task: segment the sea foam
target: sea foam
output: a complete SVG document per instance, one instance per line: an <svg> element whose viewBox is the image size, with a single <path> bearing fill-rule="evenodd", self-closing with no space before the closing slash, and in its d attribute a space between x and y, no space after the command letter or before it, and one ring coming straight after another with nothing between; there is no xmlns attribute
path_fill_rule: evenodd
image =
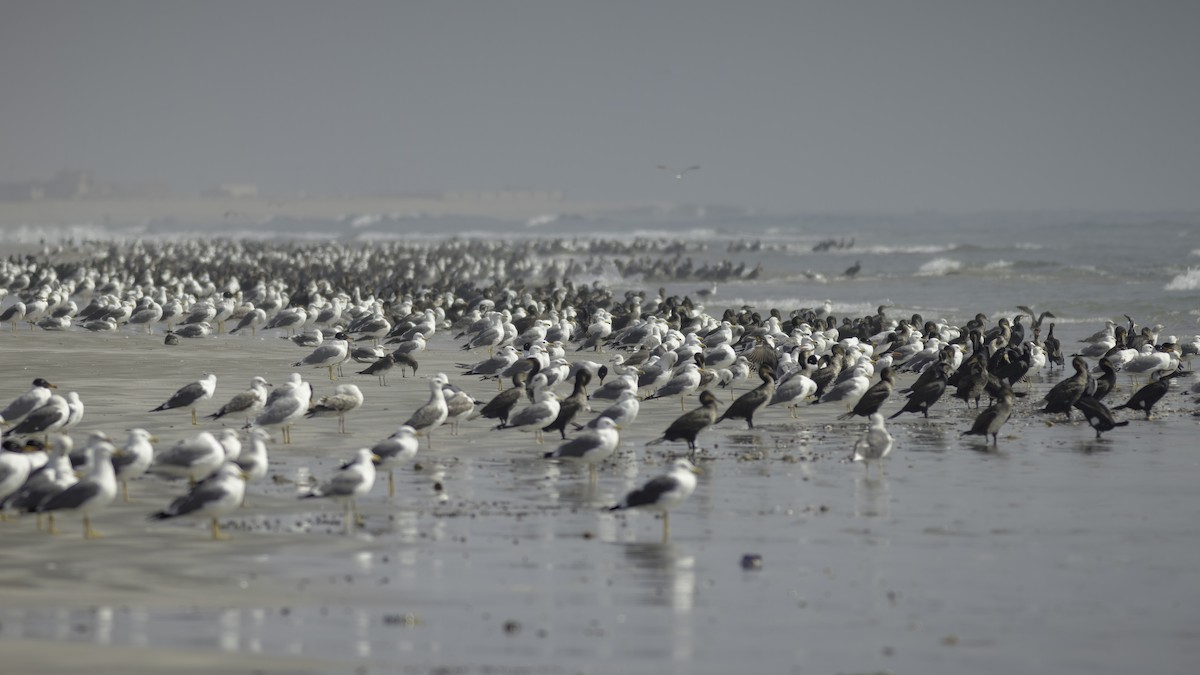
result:
<svg viewBox="0 0 1200 675"><path fill-rule="evenodd" d="M943 276L961 271L963 264L962 262L948 258L937 258L922 265L915 274L918 276Z"/></svg>
<svg viewBox="0 0 1200 675"><path fill-rule="evenodd" d="M1200 290L1200 268L1190 268L1185 272L1175 276L1171 281L1164 286L1164 290L1171 291L1181 291Z"/></svg>

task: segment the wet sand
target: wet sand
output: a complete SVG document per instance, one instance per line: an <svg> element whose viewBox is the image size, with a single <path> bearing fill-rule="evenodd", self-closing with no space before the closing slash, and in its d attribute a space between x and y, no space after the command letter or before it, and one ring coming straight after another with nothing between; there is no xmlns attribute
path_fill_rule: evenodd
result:
<svg viewBox="0 0 1200 675"><path fill-rule="evenodd" d="M31 517L0 524L5 563L0 568L0 656L8 672L49 673L88 668L135 673L451 672L458 673L755 672L830 673L1190 672L1200 657L1200 602L1197 422L1189 378L1177 383L1149 422L1138 419L1098 440L1085 424L1035 416L1023 401L992 452L978 438L959 439L975 414L944 398L929 421L908 414L888 423L897 442L882 479L845 460L864 421L837 422L838 404L808 406L796 421L782 408L761 412L755 431L731 420L701 435L701 486L671 517L671 542L660 543L661 523L652 513L611 514L605 509L686 450L681 442L645 447L680 411L678 399L647 401L593 490L584 467L545 461L531 434L493 430L485 419L464 422L458 436L441 427L411 466L396 469L397 495L389 500L384 475L361 505L366 526L347 537L337 504L297 499L298 483L327 475L354 452L386 436L429 397L426 379L392 375L386 388L348 364L343 380L361 386L367 403L346 418L350 434L338 434L336 418L304 420L295 427L292 445L271 445L271 477L248 487L249 505L224 522L233 539L214 543L203 521L150 522L145 517L182 492L182 484L148 476L130 486L136 504L116 503L93 520L105 539L83 541L77 517L63 516L58 537L35 531ZM165 347L160 335L18 332L0 332L0 400L9 401L39 376L80 394L88 410L74 437L99 429L122 441L126 429L141 425L159 436L159 449L214 423L192 427L186 411L146 412L207 370L218 374L217 395L200 413L210 413L259 374L279 384L307 352L273 336L215 337ZM461 352L442 331L421 356L421 377L441 371L483 402L495 394L496 384L458 375L454 363L480 360L486 352ZM334 391L323 369L302 371L320 396ZM762 569L743 569L744 554L762 555ZM1033 400L1060 377L1034 381Z"/></svg>

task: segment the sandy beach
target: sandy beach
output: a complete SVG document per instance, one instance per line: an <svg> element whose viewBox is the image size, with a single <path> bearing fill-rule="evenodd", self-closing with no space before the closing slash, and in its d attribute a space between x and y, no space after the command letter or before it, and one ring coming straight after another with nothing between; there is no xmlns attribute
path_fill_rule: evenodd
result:
<svg viewBox="0 0 1200 675"><path fill-rule="evenodd" d="M661 524L652 513L609 514L607 508L686 449L681 442L645 447L680 411L678 399L647 401L592 490L584 467L543 460L531 434L494 430L481 419L464 423L457 437L442 427L409 467L397 469L397 495L389 500L384 479L361 504L365 527L345 536L337 504L297 499L302 483L327 475L355 451L388 435L429 396L426 377L440 371L483 402L495 394L496 384L459 375L454 363L482 359L486 352L462 352L443 331L421 355L420 378L391 376L387 388L347 367L343 380L362 386L367 402L347 417L349 434L337 434L336 417L301 421L290 444L272 443L270 477L248 487L248 505L224 522L232 540L211 542L204 521L150 522L146 517L183 492L183 484L147 476L130 486L135 504L116 503L94 519L103 540L83 540L77 517L64 516L57 537L36 531L29 516L1 524L6 563L0 569L0 657L14 673L68 672L82 665L123 672L729 672L752 660L764 672L1188 672L1200 653L1193 628L1200 577L1193 565L1198 518L1192 396L1173 391L1151 421L1135 421L1098 439L1083 423L1033 417L1024 401L992 452L978 439L958 438L975 414L944 400L928 421L907 414L889 424L897 445L881 479L846 461L864 421L837 422L835 404L808 406L795 421L783 410L769 408L750 432L741 421L724 423L700 435L701 486L673 515L670 543L660 543ZM280 383L306 351L272 335L212 337L167 347L159 334L20 331L0 333L0 361L6 373L0 398L11 400L39 376L80 394L88 410L74 437L99 429L120 440L135 425L155 432L161 449L216 422L192 426L186 411L146 412L205 371L218 374L217 393L201 414L210 413L258 374ZM304 371L319 397L334 390L323 368ZM744 554L761 555L761 569L742 568ZM1035 380L1030 399L1052 383Z"/></svg>

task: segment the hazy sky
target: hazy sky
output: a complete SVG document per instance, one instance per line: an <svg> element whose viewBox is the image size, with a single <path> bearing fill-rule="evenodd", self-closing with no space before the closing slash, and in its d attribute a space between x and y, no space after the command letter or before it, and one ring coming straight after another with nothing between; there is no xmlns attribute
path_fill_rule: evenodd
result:
<svg viewBox="0 0 1200 675"><path fill-rule="evenodd" d="M1047 209L1198 209L1200 201L1200 1L881 1L523 0L347 2L252 1L218 2L0 0L0 182L45 177L60 168L87 168L112 181L165 181L181 191L197 191L221 182L254 182L266 191L365 192L528 187L559 189L572 199L673 201L740 205L773 211ZM655 169L656 164L704 166L681 181Z"/></svg>

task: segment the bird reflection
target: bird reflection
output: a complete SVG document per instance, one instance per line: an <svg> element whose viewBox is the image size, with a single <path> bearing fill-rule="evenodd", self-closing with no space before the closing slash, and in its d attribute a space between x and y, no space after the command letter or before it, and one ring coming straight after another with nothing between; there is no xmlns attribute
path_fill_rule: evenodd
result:
<svg viewBox="0 0 1200 675"><path fill-rule="evenodd" d="M622 544L626 559L637 572L631 579L642 591L646 604L669 607L678 612L689 612L694 606L696 586L695 557L686 554L670 542L658 543L639 543Z"/></svg>
<svg viewBox="0 0 1200 675"><path fill-rule="evenodd" d="M1108 452L1112 450L1112 445L1109 439L1101 437L1102 438L1089 438L1081 440L1076 447L1076 450L1084 454L1091 454L1101 452Z"/></svg>
<svg viewBox="0 0 1200 675"><path fill-rule="evenodd" d="M855 479L854 488L854 512L856 517L873 518L885 518L890 517L890 492L888 479L884 476L876 478L870 478L863 476L859 476Z"/></svg>

